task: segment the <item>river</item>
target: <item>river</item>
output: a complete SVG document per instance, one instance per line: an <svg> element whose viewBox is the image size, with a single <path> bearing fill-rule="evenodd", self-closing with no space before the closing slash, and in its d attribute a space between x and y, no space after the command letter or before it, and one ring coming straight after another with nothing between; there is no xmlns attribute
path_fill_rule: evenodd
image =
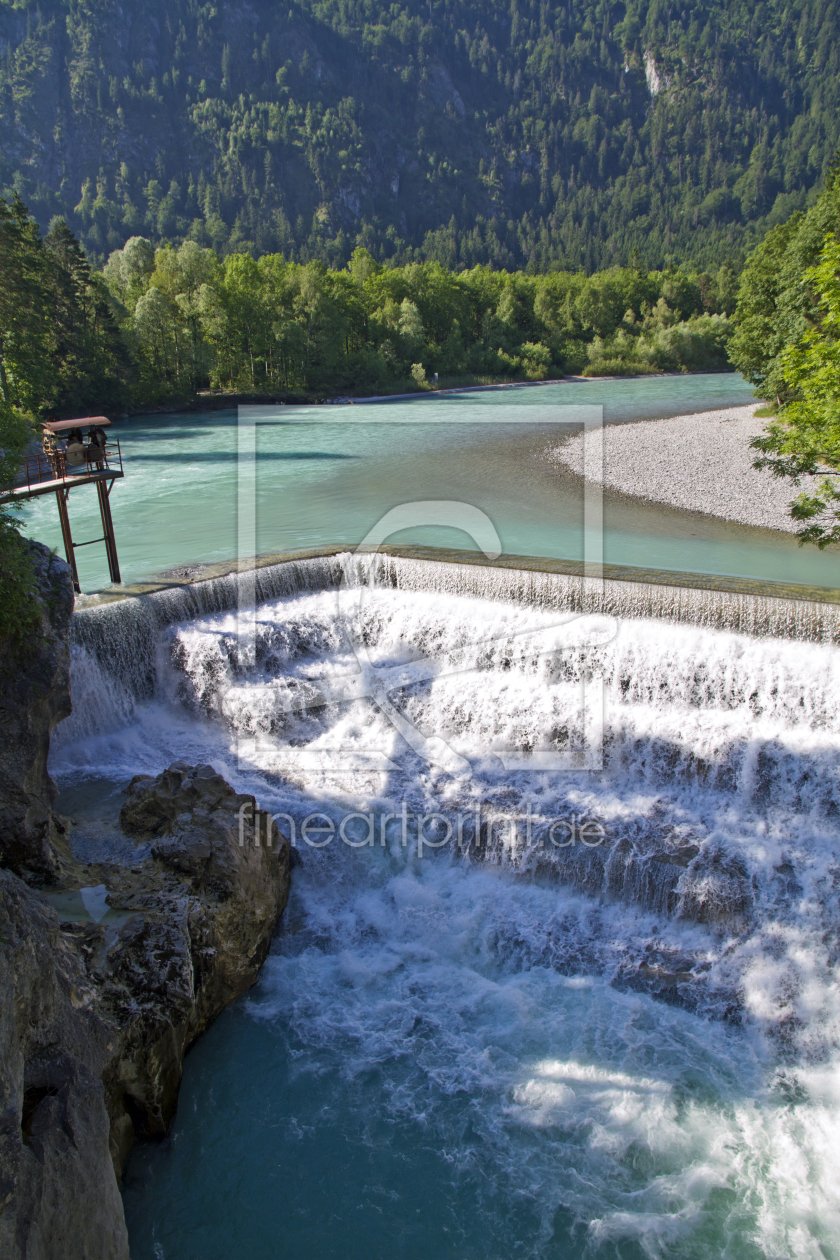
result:
<svg viewBox="0 0 840 1260"><path fill-rule="evenodd" d="M564 384L344 407L278 408L265 410L256 421L255 536L240 547L238 512L242 496L251 492L243 477L237 412L225 411L133 418L114 427L124 453L126 477L115 485L111 500L123 581L138 581L176 566L234 560L240 551L277 552L334 543L358 543L386 511L409 500L453 500L472 504L492 520L505 553L577 559L583 554L582 499L579 484L570 474L540 458L562 430L566 407L603 406L605 423L623 423L750 402L753 393L738 375L719 374ZM840 587L840 555L799 548L795 538L606 493L604 511L604 560L609 563ZM26 532L62 551L56 505L49 495L26 508ZM78 489L69 500L74 537L81 542L101 536L95 491ZM402 532L392 540L462 548L476 545L459 530L441 524ZM104 547L96 545L77 552L82 590L93 591L108 583Z"/></svg>

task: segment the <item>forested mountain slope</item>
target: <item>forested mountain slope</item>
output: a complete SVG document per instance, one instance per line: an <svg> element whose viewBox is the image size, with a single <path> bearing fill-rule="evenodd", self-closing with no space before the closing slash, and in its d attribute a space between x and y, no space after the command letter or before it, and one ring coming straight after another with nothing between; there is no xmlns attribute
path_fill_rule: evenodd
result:
<svg viewBox="0 0 840 1260"><path fill-rule="evenodd" d="M60 212L100 261L134 234L176 242L188 236L223 253L245 250L344 263L357 243L384 260L436 259L448 266L603 267L632 260L653 268L684 260L706 268L740 256L816 192L840 133L840 63L837 0L687 0L681 5L663 0L559 0L322 0L0 0L0 191L18 190L44 227Z"/></svg>

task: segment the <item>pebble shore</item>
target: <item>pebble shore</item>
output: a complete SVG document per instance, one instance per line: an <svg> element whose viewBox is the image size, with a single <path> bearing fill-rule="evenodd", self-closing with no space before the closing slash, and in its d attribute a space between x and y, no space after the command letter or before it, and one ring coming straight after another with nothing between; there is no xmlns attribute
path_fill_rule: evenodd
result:
<svg viewBox="0 0 840 1260"><path fill-rule="evenodd" d="M604 485L624 493L686 510L701 512L743 524L795 533L799 525L788 515L790 501L805 488L806 479L798 489L788 479L777 479L768 471L757 471L752 465L757 453L750 447L750 440L761 433L766 422L754 416L757 404L657 420L604 426ZM561 446L550 448L545 457L583 475L583 435L578 433ZM592 480L597 479L596 469L586 470Z"/></svg>

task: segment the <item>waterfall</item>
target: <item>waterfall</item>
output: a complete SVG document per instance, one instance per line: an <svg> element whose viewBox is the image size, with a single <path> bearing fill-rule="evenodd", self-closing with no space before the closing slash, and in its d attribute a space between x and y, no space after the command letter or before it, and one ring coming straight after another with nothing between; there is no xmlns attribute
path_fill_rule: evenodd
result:
<svg viewBox="0 0 840 1260"><path fill-rule="evenodd" d="M244 654L237 613L240 588L234 575L78 611L72 630L74 715L57 731L57 748L124 727L144 705L166 704L185 721L199 718L238 743L253 741L255 764L297 786L305 815L313 785L343 782L343 796L412 799L419 809L437 808L416 760L435 748L472 775L447 787L448 809L467 818L478 795L492 812L533 810L530 844L510 844L488 818L474 827L469 856L506 864L520 874L555 879L591 895L619 898L662 914L742 933L768 903L786 913L826 856L820 837L840 812L836 740L840 716L840 659L836 607L753 595L680 589L393 555L353 556L347 554L278 563L256 570L253 646ZM605 698L602 775L539 775L539 758L568 752L583 741L581 687L596 678ZM551 818L573 809L604 825L604 844L564 846L550 830ZM816 839L819 860L803 844L784 836L792 826ZM371 692L357 648L362 643L379 690ZM331 771L335 746L357 769ZM579 626L602 629L588 644L573 640ZM409 745L394 755L395 722ZM390 766L383 788L380 770L359 770L364 763ZM741 818L743 834L734 835L727 810ZM553 809L539 796L549 788Z"/></svg>
<svg viewBox="0 0 840 1260"><path fill-rule="evenodd" d="M371 557L347 553L284 561L253 570L257 604L298 593L336 588L342 581L410 591L424 591L502 601L546 610L599 613L619 618L640 618L730 630L743 634L794 639L809 642L840 642L840 605L751 593L681 587L632 581L600 580L562 573L396 555L383 552ZM78 610L73 618L72 641L93 651L109 671L127 680L138 697L153 694L157 636L162 628L215 612L230 611L239 605L242 586L240 576L232 574Z"/></svg>
<svg viewBox="0 0 840 1260"><path fill-rule="evenodd" d="M60 787L98 778L111 805L134 773L156 773L176 758L209 763L274 815L302 858L287 919L256 990L228 1021L212 1076L235 1064L237 1111L185 1105L179 1124L201 1123L184 1175L190 1188L212 1124L218 1150L289 1138L288 1168L300 1166L300 1131L330 1126L305 1179L318 1184L334 1127L354 1115L387 1117L387 1169L394 1132L408 1149L454 1151L459 1169L478 1167L481 1202L543 1202L553 1257L558 1186L593 1240L618 1239L616 1255L641 1254L635 1243L680 1227L672 1248L647 1247L646 1255L729 1253L733 1237L762 1255L829 1256L836 1228L837 1073L840 1024L837 942L840 938L840 656L836 607L740 592L698 591L407 555L335 555L267 565L241 587L232 575L76 612L72 634L73 715L56 729L50 768ZM594 731L600 734L601 761L574 760ZM589 726L592 688L604 713L601 725ZM492 1222L486 1254L498 1251L499 1222ZM363 1155L357 1199L371 1177ZM256 1094L243 1122L242 1089ZM279 1165L264 1145L259 1167ZM488 1196L485 1167L502 1188ZM278 1085L278 1063L293 1072Z"/></svg>
<svg viewBox="0 0 840 1260"><path fill-rule="evenodd" d="M241 582L237 573L170 588L144 595L78 609L72 619L71 643L96 658L100 668L118 679L136 699L149 699L155 692L159 633L168 626L236 608L240 601ZM254 570L253 580L258 604L294 593L330 588L337 584L341 575L340 563L333 557L291 561Z"/></svg>

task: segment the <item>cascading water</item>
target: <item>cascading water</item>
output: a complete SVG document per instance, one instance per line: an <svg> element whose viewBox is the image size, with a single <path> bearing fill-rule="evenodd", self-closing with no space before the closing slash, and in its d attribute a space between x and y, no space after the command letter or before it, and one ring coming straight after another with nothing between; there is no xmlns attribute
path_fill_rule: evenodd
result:
<svg viewBox="0 0 840 1260"><path fill-rule="evenodd" d="M58 730L51 769L63 786L92 773L114 785L180 757L207 761L278 814L303 856L281 932L256 991L225 1015L192 1053L171 1145L135 1155L125 1189L134 1258L174 1256L288 1253L426 1256L840 1256L835 1186L840 1145L840 987L837 982L840 665L834 608L608 584L604 595L569 578L379 557L372 588L360 559L342 591L338 558L262 571L255 614L237 614L235 581L84 611L75 618L73 667L75 714ZM603 727L587 728L587 696L604 694Z"/></svg>

